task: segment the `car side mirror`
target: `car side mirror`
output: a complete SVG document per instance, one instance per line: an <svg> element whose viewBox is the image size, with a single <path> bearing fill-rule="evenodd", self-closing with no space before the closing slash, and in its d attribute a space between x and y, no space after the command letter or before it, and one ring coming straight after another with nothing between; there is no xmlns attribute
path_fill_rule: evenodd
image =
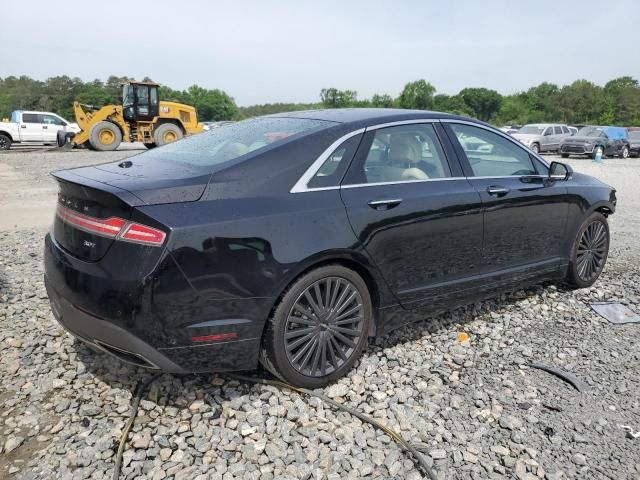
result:
<svg viewBox="0 0 640 480"><path fill-rule="evenodd" d="M549 173L549 180L566 180L570 179L573 173L573 169L569 165L559 162L554 161L550 164Z"/></svg>

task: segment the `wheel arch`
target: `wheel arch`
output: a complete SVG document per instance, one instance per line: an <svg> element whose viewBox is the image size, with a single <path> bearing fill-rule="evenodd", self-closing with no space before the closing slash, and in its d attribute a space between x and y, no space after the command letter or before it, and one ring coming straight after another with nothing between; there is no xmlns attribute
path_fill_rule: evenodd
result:
<svg viewBox="0 0 640 480"><path fill-rule="evenodd" d="M300 263L288 272L285 279L275 287L276 293L273 304L272 304L262 330L261 337L264 336L268 321L271 317L292 284L301 277L313 270L329 265L339 265L349 269L355 272L362 278L366 285L372 302L374 316L369 335L370 337L375 336L377 330L379 317L377 311L381 304L381 297L386 286L380 283L382 280L376 272L372 271L375 267L369 264L368 259L363 255L347 251L331 251L321 253L313 256Z"/></svg>
<svg viewBox="0 0 640 480"><path fill-rule="evenodd" d="M0 134L6 136L13 142L15 142L11 133L7 131L3 130L0 130Z"/></svg>

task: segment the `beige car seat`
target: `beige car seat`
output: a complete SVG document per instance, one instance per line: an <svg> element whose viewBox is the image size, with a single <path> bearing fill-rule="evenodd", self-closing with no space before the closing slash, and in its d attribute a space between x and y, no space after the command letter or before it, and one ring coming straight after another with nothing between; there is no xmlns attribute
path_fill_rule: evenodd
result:
<svg viewBox="0 0 640 480"><path fill-rule="evenodd" d="M422 169L418 168L418 164L421 160L422 156L422 147L419 141L414 135L408 134L392 134L391 136L388 156L390 164L397 166L401 166L403 170L400 176L402 180L418 180L430 178Z"/></svg>

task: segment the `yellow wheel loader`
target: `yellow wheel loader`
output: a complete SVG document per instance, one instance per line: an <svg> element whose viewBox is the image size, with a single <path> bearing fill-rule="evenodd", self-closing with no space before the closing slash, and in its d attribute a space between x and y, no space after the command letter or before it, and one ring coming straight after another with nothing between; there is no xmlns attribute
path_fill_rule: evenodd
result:
<svg viewBox="0 0 640 480"><path fill-rule="evenodd" d="M75 135L67 132L58 132L58 146L72 145L81 145L94 150L105 151L115 150L123 142L142 142L148 148L165 145L189 135L202 132L204 126L198 122L196 109L189 105L159 100L159 85L145 82L128 82L123 85L122 105L107 105L99 108L74 102L73 106L77 124L81 131Z"/></svg>

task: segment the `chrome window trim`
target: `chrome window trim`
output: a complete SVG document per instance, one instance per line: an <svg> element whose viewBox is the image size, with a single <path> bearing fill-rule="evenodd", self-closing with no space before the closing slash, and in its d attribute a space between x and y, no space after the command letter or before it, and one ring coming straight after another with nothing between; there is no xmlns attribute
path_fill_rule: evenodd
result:
<svg viewBox="0 0 640 480"><path fill-rule="evenodd" d="M365 131L370 131L385 128L397 126L416 124L428 124L437 123L440 119L435 119L421 119L403 120L374 125L365 127Z"/></svg>
<svg viewBox="0 0 640 480"><path fill-rule="evenodd" d="M355 184L343 185L339 188L345 189L366 187L373 186L395 185L404 184L423 183L437 181L452 181L467 180L467 177L443 177L439 178L419 179L414 180L398 181L367 183Z"/></svg>
<svg viewBox="0 0 640 480"><path fill-rule="evenodd" d="M308 187L307 185L327 159L342 143L354 136L370 131L390 127L415 124L455 123L473 126L498 134L540 161L546 168L550 167L549 163L544 159L527 148L512 137L497 129L474 122L463 120L444 118L430 118L428 119L417 119L403 120L373 125L355 130L342 136L332 143L310 166L291 189L289 193L297 193L336 190L343 188L358 188L370 186L378 186L452 180L491 179L520 178L522 175L500 176L445 177L403 181L380 182L345 185L337 185L325 187Z"/></svg>
<svg viewBox="0 0 640 480"><path fill-rule="evenodd" d="M430 124L439 122L441 120L434 118L428 119L413 119L390 122L368 126L351 132L340 137L327 148L312 164L304 173L290 190L290 193L297 193L317 191L322 191L340 189L340 185L325 187L307 187L308 183L315 175L322 165L331 154L340 144L356 135L377 129L404 125L426 123Z"/></svg>
<svg viewBox="0 0 640 480"><path fill-rule="evenodd" d="M345 141L355 136L365 132L365 128L360 128L342 136L332 143L308 168L291 189L289 193L298 193L310 191L315 191L330 190L338 188L340 186L310 188L307 186L309 182L332 153Z"/></svg>
<svg viewBox="0 0 640 480"><path fill-rule="evenodd" d="M449 119L448 118L439 120L443 123L455 123L473 126L479 128L495 133L505 138L518 147L522 149L529 154L534 156L538 160L544 164L548 168L550 166L545 159L544 159L539 155L535 153L512 137L496 128L469 121L454 119ZM468 177L471 178L480 178L478 177ZM496 178L494 177L487 177L490 178Z"/></svg>

